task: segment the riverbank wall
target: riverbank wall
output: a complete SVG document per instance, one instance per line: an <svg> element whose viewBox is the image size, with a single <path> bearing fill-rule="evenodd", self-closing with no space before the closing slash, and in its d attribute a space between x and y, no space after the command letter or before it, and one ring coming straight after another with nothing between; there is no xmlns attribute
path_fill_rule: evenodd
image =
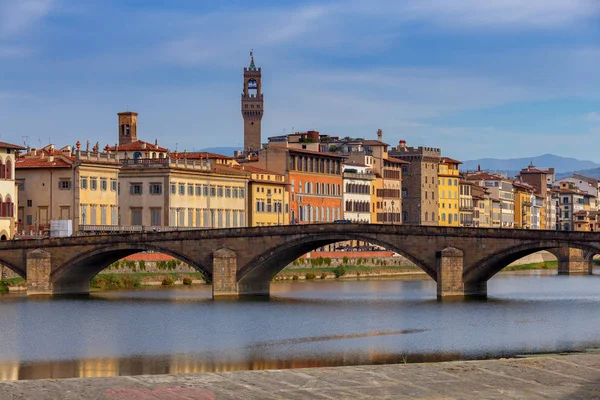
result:
<svg viewBox="0 0 600 400"><path fill-rule="evenodd" d="M131 399L192 399L205 400L251 398L260 399L310 399L314 398L357 399L387 398L392 399L424 398L433 399L498 399L503 398L526 399L598 399L598 383L600 379L600 353L581 353L566 355L554 355L494 360L458 361L416 364L359 365L355 366L227 372L211 372L191 374L173 374L37 380L25 380L0 383L0 400L23 398L65 399L69 398L118 400Z"/></svg>

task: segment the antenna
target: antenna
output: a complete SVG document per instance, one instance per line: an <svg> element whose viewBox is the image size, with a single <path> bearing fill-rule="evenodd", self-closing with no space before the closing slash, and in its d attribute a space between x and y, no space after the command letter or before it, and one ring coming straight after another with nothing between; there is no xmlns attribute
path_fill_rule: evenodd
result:
<svg viewBox="0 0 600 400"><path fill-rule="evenodd" d="M24 147L28 147L29 143L29 136L22 136L22 140Z"/></svg>

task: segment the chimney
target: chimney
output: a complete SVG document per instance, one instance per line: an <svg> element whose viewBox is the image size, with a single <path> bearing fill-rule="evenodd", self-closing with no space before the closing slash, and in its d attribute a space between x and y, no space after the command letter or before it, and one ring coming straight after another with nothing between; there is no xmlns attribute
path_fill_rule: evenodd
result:
<svg viewBox="0 0 600 400"><path fill-rule="evenodd" d="M377 137L379 141L382 141L382 138L383 134L381 129L378 129L377 133Z"/></svg>
<svg viewBox="0 0 600 400"><path fill-rule="evenodd" d="M399 148L406 148L406 141L404 140L400 140L399 143Z"/></svg>
<svg viewBox="0 0 600 400"><path fill-rule="evenodd" d="M54 163L54 155L50 153L49 152L48 158L48 162L52 163L53 161Z"/></svg>

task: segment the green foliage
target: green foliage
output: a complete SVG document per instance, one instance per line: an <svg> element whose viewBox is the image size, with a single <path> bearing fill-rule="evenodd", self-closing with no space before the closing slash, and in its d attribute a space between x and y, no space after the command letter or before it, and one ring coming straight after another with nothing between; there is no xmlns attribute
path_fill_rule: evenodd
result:
<svg viewBox="0 0 600 400"><path fill-rule="evenodd" d="M186 285L191 285L192 283L192 279L189 277L184 277L183 280L183 284Z"/></svg>
<svg viewBox="0 0 600 400"><path fill-rule="evenodd" d="M332 259L328 257L324 259L324 261L325 265L330 266L332 262Z"/></svg>
<svg viewBox="0 0 600 400"><path fill-rule="evenodd" d="M137 288L141 286L140 279L128 275L106 274L101 274L103 275L98 275L92 278L90 282L90 286L96 289L107 290L130 289Z"/></svg>
<svg viewBox="0 0 600 400"><path fill-rule="evenodd" d="M333 273L335 274L336 278L338 278L345 275L346 273L346 269L344 265L341 265L333 269Z"/></svg>
<svg viewBox="0 0 600 400"><path fill-rule="evenodd" d="M139 266L140 271L145 271L146 269L145 261L144 260L140 260L138 263L138 268Z"/></svg>
<svg viewBox="0 0 600 400"><path fill-rule="evenodd" d="M0 282L0 294L3 294L8 293L9 290L8 287L5 282L1 281Z"/></svg>
<svg viewBox="0 0 600 400"><path fill-rule="evenodd" d="M316 278L316 274L312 273L306 273L305 275L305 279L308 280L314 280Z"/></svg>
<svg viewBox="0 0 600 400"><path fill-rule="evenodd" d="M349 260L347 256L344 256L343 258L343 262L344 264L348 264Z"/></svg>
<svg viewBox="0 0 600 400"><path fill-rule="evenodd" d="M173 277L169 276L166 276L162 281L162 285L165 286L170 286L174 285L174 281Z"/></svg>

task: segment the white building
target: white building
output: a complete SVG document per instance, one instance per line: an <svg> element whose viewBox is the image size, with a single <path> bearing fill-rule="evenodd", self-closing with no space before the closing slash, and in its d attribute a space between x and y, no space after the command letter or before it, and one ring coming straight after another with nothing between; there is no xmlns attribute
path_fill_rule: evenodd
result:
<svg viewBox="0 0 600 400"><path fill-rule="evenodd" d="M541 211L544 206L544 198L540 195L532 194L532 198L531 203L532 203L531 212L531 229L541 229Z"/></svg>
<svg viewBox="0 0 600 400"><path fill-rule="evenodd" d="M343 191L344 219L350 220L354 222L371 223L371 182L376 179L375 175L367 165L349 162L342 164L343 176Z"/></svg>

